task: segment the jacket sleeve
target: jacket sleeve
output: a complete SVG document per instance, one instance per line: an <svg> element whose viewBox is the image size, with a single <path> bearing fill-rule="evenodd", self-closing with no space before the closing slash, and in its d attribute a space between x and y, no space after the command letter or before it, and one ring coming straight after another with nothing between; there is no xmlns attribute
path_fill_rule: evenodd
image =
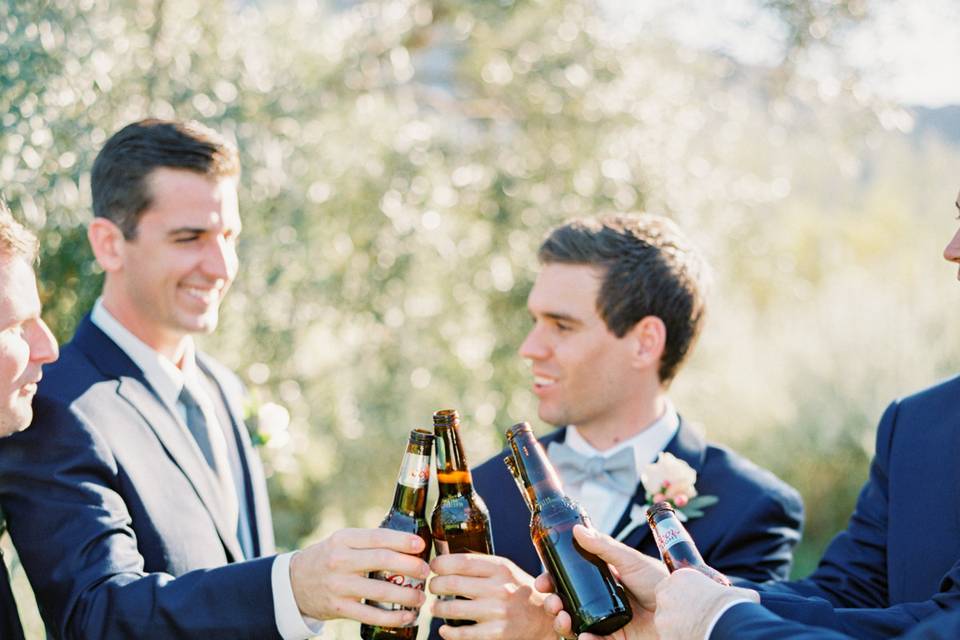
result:
<svg viewBox="0 0 960 640"><path fill-rule="evenodd" d="M910 631L919 623L935 616L941 620L947 620L941 614L960 615L960 560L941 581L940 591L926 601L900 604L892 607L882 608L835 608L828 602L820 598L806 598L786 593L761 593L761 602L766 608L780 616L820 627L833 629L864 640L891 638ZM945 635L944 638L960 637Z"/></svg>
<svg viewBox="0 0 960 640"><path fill-rule="evenodd" d="M270 575L273 557L189 572L177 577L163 573L146 573L129 512L119 489L124 480L110 448L84 420L83 416L49 397L37 397L33 427L0 443L0 500L8 516L9 530L34 590L44 621L53 637L68 639L103 638L203 638L207 640L234 638L279 638L274 618Z"/></svg>

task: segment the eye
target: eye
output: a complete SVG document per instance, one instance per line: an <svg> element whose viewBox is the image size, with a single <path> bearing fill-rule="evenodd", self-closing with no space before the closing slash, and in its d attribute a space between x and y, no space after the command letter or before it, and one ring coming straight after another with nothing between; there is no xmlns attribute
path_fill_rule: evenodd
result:
<svg viewBox="0 0 960 640"><path fill-rule="evenodd" d="M184 244L194 242L200 239L200 234L190 234L188 235L184 235L178 236L174 238L174 243L180 244Z"/></svg>

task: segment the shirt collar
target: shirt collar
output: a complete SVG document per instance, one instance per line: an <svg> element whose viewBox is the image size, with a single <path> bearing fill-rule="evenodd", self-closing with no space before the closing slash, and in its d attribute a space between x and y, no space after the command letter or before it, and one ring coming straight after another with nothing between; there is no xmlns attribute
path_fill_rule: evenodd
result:
<svg viewBox="0 0 960 640"><path fill-rule="evenodd" d="M656 460L658 454L665 449L678 431L680 420L675 408L670 400L666 398L664 414L638 434L613 447L604 451L599 451L587 442L574 425L568 426L564 442L573 450L584 455L593 456L609 457L628 447L633 448L638 473L648 464Z"/></svg>
<svg viewBox="0 0 960 640"><path fill-rule="evenodd" d="M119 346L143 373L145 378L162 400L173 406L177 403L186 378L196 376L197 368L194 342L189 335L186 339L183 359L180 367L145 343L126 328L105 308L101 298L97 298L91 313L91 321Z"/></svg>

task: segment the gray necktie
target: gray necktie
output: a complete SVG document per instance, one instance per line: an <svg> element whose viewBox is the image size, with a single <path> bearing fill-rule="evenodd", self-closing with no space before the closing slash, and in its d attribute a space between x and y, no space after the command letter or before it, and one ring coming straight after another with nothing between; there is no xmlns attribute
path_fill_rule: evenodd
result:
<svg viewBox="0 0 960 640"><path fill-rule="evenodd" d="M581 484L588 480L601 484L615 492L630 495L634 493L638 479L634 452L632 447L625 448L610 457L596 456L588 456L580 453L563 443L552 442L548 447L548 456L562 478L565 484Z"/></svg>
<svg viewBox="0 0 960 640"><path fill-rule="evenodd" d="M185 410L185 421L206 461L213 473L220 491L226 518L234 527L238 526L239 510L238 495L228 457L225 440L220 426L215 418L211 421L199 403L194 393L185 384L178 399Z"/></svg>
<svg viewBox="0 0 960 640"><path fill-rule="evenodd" d="M193 393L184 386L178 399L185 409L186 414L185 421L209 466L215 473L219 473L210 437L210 431L205 414L199 405Z"/></svg>

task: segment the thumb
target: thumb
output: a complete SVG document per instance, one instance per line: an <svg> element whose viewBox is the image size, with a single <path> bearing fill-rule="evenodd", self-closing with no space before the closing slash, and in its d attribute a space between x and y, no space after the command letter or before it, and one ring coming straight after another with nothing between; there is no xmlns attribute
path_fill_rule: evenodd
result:
<svg viewBox="0 0 960 640"><path fill-rule="evenodd" d="M577 524L573 531L577 542L587 551L596 555L609 564L619 569L623 568L635 560L639 552L594 529Z"/></svg>

